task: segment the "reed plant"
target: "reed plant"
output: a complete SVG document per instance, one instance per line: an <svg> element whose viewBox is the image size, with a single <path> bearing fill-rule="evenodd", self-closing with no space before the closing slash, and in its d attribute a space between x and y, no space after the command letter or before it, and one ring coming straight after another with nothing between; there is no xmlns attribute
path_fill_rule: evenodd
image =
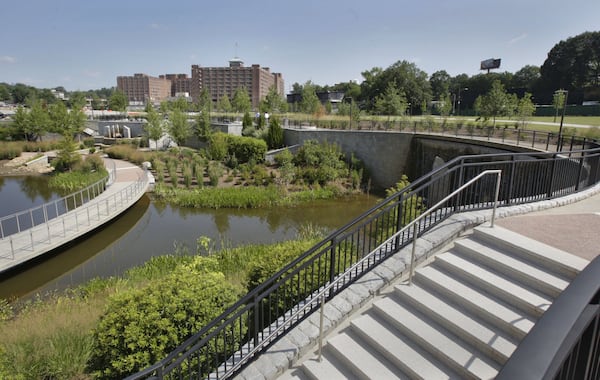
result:
<svg viewBox="0 0 600 380"><path fill-rule="evenodd" d="M23 144L18 142L2 142L0 145L0 160L10 160L20 156L23 151Z"/></svg>

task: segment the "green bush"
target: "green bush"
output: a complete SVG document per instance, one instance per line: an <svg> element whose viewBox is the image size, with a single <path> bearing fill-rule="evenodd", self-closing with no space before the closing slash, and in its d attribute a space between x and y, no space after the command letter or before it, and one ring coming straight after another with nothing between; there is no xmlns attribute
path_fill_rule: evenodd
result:
<svg viewBox="0 0 600 380"><path fill-rule="evenodd" d="M252 161L259 163L263 162L264 160L267 149L267 143L263 140L250 137L228 135L228 151L229 155L235 156L240 164L241 163Z"/></svg>
<svg viewBox="0 0 600 380"><path fill-rule="evenodd" d="M240 295L239 290L227 283L222 273L210 271L210 268L188 265L179 268L160 281L150 283L147 287L117 294L110 299L107 309L94 331L94 347L92 352L91 367L99 378L120 378L136 372L162 359L194 333L201 329L236 301ZM211 347L212 352L217 352L219 357L225 358L228 353L223 353L222 340L218 347ZM245 334L245 326L237 326L233 337L239 337ZM193 363L199 365L204 363Z"/></svg>
<svg viewBox="0 0 600 380"><path fill-rule="evenodd" d="M223 160L226 156L228 152L228 139L226 134L220 133L212 133L209 138L208 153L209 157L213 160L219 161Z"/></svg>
<svg viewBox="0 0 600 380"><path fill-rule="evenodd" d="M283 129L280 125L279 121L277 117L273 117L270 122L266 139L267 144L270 149L276 149L280 148L284 146L284 134Z"/></svg>

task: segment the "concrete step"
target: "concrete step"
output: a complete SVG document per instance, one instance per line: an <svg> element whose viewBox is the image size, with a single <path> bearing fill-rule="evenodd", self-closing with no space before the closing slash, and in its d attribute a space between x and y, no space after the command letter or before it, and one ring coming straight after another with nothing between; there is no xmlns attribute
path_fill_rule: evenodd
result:
<svg viewBox="0 0 600 380"><path fill-rule="evenodd" d="M374 303L372 307L377 314L384 318L404 335L408 337L440 361L454 370L463 379L487 379L495 377L500 367L499 365L477 350L461 341L459 337L447 331L433 321L409 306L402 305L387 297Z"/></svg>
<svg viewBox="0 0 600 380"><path fill-rule="evenodd" d="M309 379L315 380L330 379L346 379L355 378L351 371L330 352L326 349L324 349L321 362L319 362L316 357L305 361L300 368L305 376Z"/></svg>
<svg viewBox="0 0 600 380"><path fill-rule="evenodd" d="M510 357L516 348L516 340L502 332L495 331L479 318L472 315L462 308L450 304L429 291L416 284L411 285L395 285L395 295L404 302L410 305L465 341L472 345L501 365Z"/></svg>
<svg viewBox="0 0 600 380"><path fill-rule="evenodd" d="M469 283L474 287L480 288L485 291L490 293L536 318L539 318L549 307L552 303L553 299L535 291L535 290L517 284L503 276L465 259L455 254L451 250L440 255L436 256L433 266L437 268L441 268L454 276L459 277Z"/></svg>
<svg viewBox="0 0 600 380"><path fill-rule="evenodd" d="M473 229L473 237L479 241L483 241L524 258L565 277L571 280L590 262L584 259L519 234L498 226L491 227L487 226L479 226Z"/></svg>
<svg viewBox="0 0 600 380"><path fill-rule="evenodd" d="M448 301L454 303L456 307L464 309L495 326L519 341L528 333L535 323L536 319L527 315L510 305L502 301L483 291L474 289L463 282L453 278L449 274L431 266L419 268L417 271L414 278L415 283L435 291Z"/></svg>
<svg viewBox="0 0 600 380"><path fill-rule="evenodd" d="M412 379L460 379L460 376L455 373L450 369L432 357L432 356L406 337L401 335L395 328L385 321L370 315L365 315L351 322L352 329L365 341L379 353L383 355L391 362L405 373Z"/></svg>
<svg viewBox="0 0 600 380"><path fill-rule="evenodd" d="M328 348L337 358L341 362L351 371L355 378L362 379L408 379L408 376L404 375L393 364L388 362L383 356L379 355L367 344L350 330L343 334L336 336L328 341Z"/></svg>
<svg viewBox="0 0 600 380"><path fill-rule="evenodd" d="M491 246L484 241L478 241L470 239L463 239L455 242L453 251L458 253L462 256L476 262L483 264L487 267L508 277L512 278L525 285L541 292L550 297L555 298L568 286L569 282L559 275L549 270L535 265L519 257L510 254L494 246Z"/></svg>

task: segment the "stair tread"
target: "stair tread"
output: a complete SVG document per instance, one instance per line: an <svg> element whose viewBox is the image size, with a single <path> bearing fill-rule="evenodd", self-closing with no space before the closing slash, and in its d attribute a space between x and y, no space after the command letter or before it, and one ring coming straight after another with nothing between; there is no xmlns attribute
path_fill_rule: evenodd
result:
<svg viewBox="0 0 600 380"><path fill-rule="evenodd" d="M328 343L329 348L336 352L334 355L338 356L338 360L347 362L353 366L352 372L359 371L365 378L384 379L402 379L397 372L390 368L375 357L366 347L353 339L347 334L340 334L329 340ZM343 359L337 355L341 355L345 358Z"/></svg>
<svg viewBox="0 0 600 380"><path fill-rule="evenodd" d="M569 282L560 277L555 274L541 268L518 259L495 248L489 246L484 243L468 239L464 239L459 241L455 242L455 246L460 248L464 247L470 250L477 252L477 257L473 256L477 261L480 258L487 258L494 262L495 266L501 266L506 268L510 268L510 271L515 271L534 279L538 282L542 282L545 287L552 288L555 297L568 286ZM461 252L464 252L461 248Z"/></svg>
<svg viewBox="0 0 600 380"><path fill-rule="evenodd" d="M419 377L425 379L459 379L458 375L454 374L450 369L443 367L430 355L420 350L415 348L415 344L408 339L400 336L391 331L370 315L364 315L351 322L352 328L364 337L369 337L369 341L372 346L377 345L378 351L385 351L384 355L389 359L395 363L400 363L404 372L414 377Z"/></svg>
<svg viewBox="0 0 600 380"><path fill-rule="evenodd" d="M410 339L419 339L419 343L427 344L427 350L441 360L446 362L456 370L471 374L471 377L478 378L495 378L500 366L485 357L485 356L476 351L472 351L463 345L458 343L455 336L450 336L422 319L412 311L400 304L392 300L388 297L377 301L372 305L378 314L385 318L396 327L402 329L402 333L411 334Z"/></svg>
<svg viewBox="0 0 600 380"><path fill-rule="evenodd" d="M514 331L518 332L521 339L528 333L535 323L535 319L521 313L490 297L490 296L472 288L450 277L445 273L431 266L419 268L415 277L416 282L427 279L431 282L437 284L451 292L454 299L459 300L461 304L470 304L482 312L492 313L495 318L512 327Z"/></svg>
<svg viewBox="0 0 600 380"><path fill-rule="evenodd" d="M350 377L347 374L340 370L342 364L336 364L335 362L339 363L339 361L330 359L325 352L323 355L323 360L320 362L315 359L306 360L302 365L302 370L305 375L310 378L315 379L337 379L346 378Z"/></svg>
<svg viewBox="0 0 600 380"><path fill-rule="evenodd" d="M417 285L408 286L406 285L395 285L396 294L403 299L408 299L412 300L411 304L419 309L422 313L427 315L431 318L435 317L436 321L456 334L467 334L477 341L481 351L492 350L501 358L502 363L506 361L512 354L516 348L516 344L501 334L465 313L464 309L460 310L437 297L437 296ZM439 322L443 319L443 323Z"/></svg>
<svg viewBox="0 0 600 380"><path fill-rule="evenodd" d="M500 276L449 251L436 257L434 264L446 267L451 267L458 270L472 278L477 278L478 284L484 284L488 286L487 290L492 289L501 294L509 298L512 302L520 302L526 305L539 316L550 307L553 300L549 297L545 297Z"/></svg>
<svg viewBox="0 0 600 380"><path fill-rule="evenodd" d="M565 267L570 269L574 276L586 267L589 261L582 258L556 248L496 225L492 229L488 226L479 226L474 229L474 235L480 238L495 242L500 242L504 245L518 248L519 251L526 251L530 254L551 263Z"/></svg>

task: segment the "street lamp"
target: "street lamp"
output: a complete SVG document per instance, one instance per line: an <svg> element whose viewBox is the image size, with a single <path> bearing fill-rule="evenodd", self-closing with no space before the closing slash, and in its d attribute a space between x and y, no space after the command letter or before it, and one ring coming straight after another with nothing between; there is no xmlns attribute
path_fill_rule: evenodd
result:
<svg viewBox="0 0 600 380"><path fill-rule="evenodd" d="M460 116L460 112L461 96L460 97L461 90L466 91L470 90L469 89L468 87L462 88L459 87L458 91L457 102L457 116Z"/></svg>
<svg viewBox="0 0 600 380"><path fill-rule="evenodd" d="M344 98L349 100L350 107L350 111L349 128L350 131L352 128L352 107L352 97L346 97Z"/></svg>
<svg viewBox="0 0 600 380"><path fill-rule="evenodd" d="M565 90L562 89L555 91L555 94L564 94L563 107L560 123L559 130L557 145L557 152L561 151L562 149L562 136L563 124L565 113L567 102L568 94L568 90Z"/></svg>

